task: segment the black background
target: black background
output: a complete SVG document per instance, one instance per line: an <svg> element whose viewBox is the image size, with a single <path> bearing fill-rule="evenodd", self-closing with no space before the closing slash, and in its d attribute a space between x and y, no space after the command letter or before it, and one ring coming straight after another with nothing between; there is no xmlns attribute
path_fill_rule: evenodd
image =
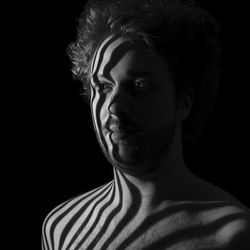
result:
<svg viewBox="0 0 250 250"><path fill-rule="evenodd" d="M50 3L44 2L22 5L16 14L12 13L11 30L15 37L13 49L18 55L15 59L15 64L19 70L12 71L8 77L10 84L17 96L8 95L9 103L14 104L9 114L10 130L6 146L9 150L8 159L9 178L12 184L19 210L17 217L21 217L25 223L31 220L29 243L32 249L39 249L42 222L49 211L62 202L81 193L92 189L112 179L112 167L107 162L101 152L94 133L89 109L78 94L77 90L79 83L72 80L70 69L70 63L66 54L66 49L70 42L74 41L76 36L77 19L80 15L84 5L84 1L76 1L68 3ZM243 19L245 15L240 15L244 7L236 6L228 1L202 0L199 1L222 25L222 37L224 46L222 64L221 89L219 93L217 107L210 124L210 129L203 140L186 158L186 162L192 172L204 179L227 191L244 204L249 206L249 202L247 190L248 184L248 156L247 121L249 112L247 100L244 96L247 92L245 74L249 71L244 60L246 49L244 33L247 26Z"/></svg>

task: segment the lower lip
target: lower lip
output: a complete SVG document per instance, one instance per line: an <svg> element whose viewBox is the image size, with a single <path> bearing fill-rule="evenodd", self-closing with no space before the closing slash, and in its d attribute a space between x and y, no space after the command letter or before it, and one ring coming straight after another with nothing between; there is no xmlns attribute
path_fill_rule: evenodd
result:
<svg viewBox="0 0 250 250"><path fill-rule="evenodd" d="M130 132L121 131L117 132L112 132L111 137L112 135L112 139L117 140L125 139L130 136L135 136L138 134L135 132Z"/></svg>

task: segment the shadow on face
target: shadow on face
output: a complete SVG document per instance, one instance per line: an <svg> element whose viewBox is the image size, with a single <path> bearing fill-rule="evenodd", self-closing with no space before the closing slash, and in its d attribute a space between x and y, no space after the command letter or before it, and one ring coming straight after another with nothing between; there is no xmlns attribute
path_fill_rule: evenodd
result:
<svg viewBox="0 0 250 250"><path fill-rule="evenodd" d="M174 87L171 79L169 70L165 62L155 51L151 50L140 44L131 42L130 38L113 34L104 40L97 50L93 58L91 69L91 105L92 117L97 138L102 150L110 163L128 171L137 171L140 165L146 165L150 168L165 155L166 155L174 138L176 122L176 116L174 92Z"/></svg>

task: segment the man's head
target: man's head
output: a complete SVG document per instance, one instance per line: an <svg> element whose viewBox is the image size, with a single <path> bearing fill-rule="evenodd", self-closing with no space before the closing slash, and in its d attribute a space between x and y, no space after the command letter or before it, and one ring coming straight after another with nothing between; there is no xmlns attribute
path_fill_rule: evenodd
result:
<svg viewBox="0 0 250 250"><path fill-rule="evenodd" d="M95 128L99 141L107 152L114 151L118 157L125 157L139 161L151 148L154 143L160 147L159 138L166 144L164 148L168 145L174 132L176 122L183 121L183 144L196 141L202 134L206 120L212 113L218 88L218 65L221 46L218 41L218 25L210 15L202 9L194 5L193 1L164 0L160 1L139 0L129 1L114 1L110 0L102 1L90 1L86 6L80 22L77 42L71 44L68 51L73 63L73 72L76 77L81 80L85 91L84 95L91 107ZM129 142L145 144L147 139L148 144L140 154L135 150L142 150L142 147L134 147L129 149L129 143L121 140L117 144L113 133L101 134L106 125L115 121L134 126L142 133L126 138ZM151 71L156 77L148 76L142 81L138 78L131 76L134 69ZM105 84L104 95L101 96L97 89L97 82ZM154 92L153 83L160 84L163 89L159 93ZM144 132L147 131L147 137L142 137ZM182 113L177 120L178 111ZM106 78L98 78L98 74ZM117 49L117 43L122 47ZM133 154L137 156L137 159L133 158ZM132 85L135 89L132 94Z"/></svg>
<svg viewBox="0 0 250 250"><path fill-rule="evenodd" d="M158 162L167 154L175 134L176 123L187 117L191 107L192 100L186 99L181 108L176 111L175 89L173 82L173 75L165 60L154 50L149 48L141 42L135 40L131 37L117 34L111 34L101 42L94 54L91 65L91 98L90 103L93 121L98 141L106 157L112 164L124 171L136 173L149 173L155 166L159 166Z"/></svg>

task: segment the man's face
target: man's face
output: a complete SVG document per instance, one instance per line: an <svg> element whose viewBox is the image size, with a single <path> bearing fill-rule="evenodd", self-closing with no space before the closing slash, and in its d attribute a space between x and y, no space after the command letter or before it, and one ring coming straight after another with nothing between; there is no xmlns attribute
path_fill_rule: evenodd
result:
<svg viewBox="0 0 250 250"><path fill-rule="evenodd" d="M94 55L91 66L91 110L94 127L98 141L103 152L110 163L121 170L132 175L144 174L153 171L157 166L162 157L166 155L174 136L176 120L175 109L174 89L167 66L161 57L155 52L151 51L141 44L133 44L130 42L131 38L118 36L113 34L106 38L97 49Z"/></svg>

